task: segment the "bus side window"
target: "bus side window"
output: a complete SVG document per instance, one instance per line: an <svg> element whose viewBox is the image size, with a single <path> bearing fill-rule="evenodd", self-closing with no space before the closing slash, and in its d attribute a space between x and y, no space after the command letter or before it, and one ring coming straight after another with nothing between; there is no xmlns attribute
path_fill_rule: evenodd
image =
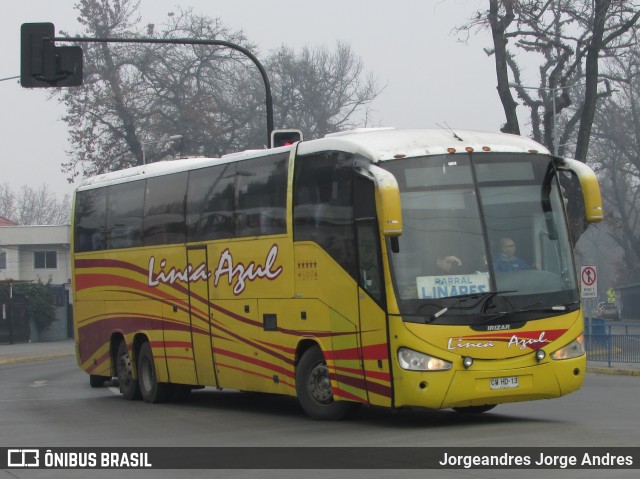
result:
<svg viewBox="0 0 640 479"><path fill-rule="evenodd" d="M357 278L353 217L352 188L354 173L352 168L353 156L348 153L337 151L326 151L297 157L294 176L294 241L314 241L320 246L353 277Z"/></svg>
<svg viewBox="0 0 640 479"><path fill-rule="evenodd" d="M100 188L77 192L75 211L75 236L74 247L76 252L84 252L101 250L105 248L106 208L107 188Z"/></svg>
<svg viewBox="0 0 640 479"><path fill-rule="evenodd" d="M288 153L239 162L237 166L237 177L236 236L241 237L286 233L286 202L287 180L287 167Z"/></svg>
<svg viewBox="0 0 640 479"><path fill-rule="evenodd" d="M219 239L226 239L235 237L234 203L235 193L236 167L234 163L229 163L191 171L189 175L187 195L187 238L189 242Z"/></svg>
<svg viewBox="0 0 640 479"><path fill-rule="evenodd" d="M106 244L107 249L134 247L142 245L142 227L145 180L141 180L109 186L107 195Z"/></svg>
<svg viewBox="0 0 640 479"><path fill-rule="evenodd" d="M181 243L185 242L186 236L184 216L185 202L188 174L184 172L170 175L149 178L147 182L144 205L144 246Z"/></svg>
<svg viewBox="0 0 640 479"><path fill-rule="evenodd" d="M358 198L354 203L354 213L356 228L358 265L358 280L360 285L378 304L384 302L383 277L380 247L379 231L376 212L375 197L375 186L370 180L357 176L354 179L354 198Z"/></svg>

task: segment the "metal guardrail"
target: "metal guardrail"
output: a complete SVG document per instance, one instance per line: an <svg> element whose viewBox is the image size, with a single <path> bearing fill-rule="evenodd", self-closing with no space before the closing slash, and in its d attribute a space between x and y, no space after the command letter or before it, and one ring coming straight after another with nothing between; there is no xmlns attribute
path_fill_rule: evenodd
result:
<svg viewBox="0 0 640 479"><path fill-rule="evenodd" d="M609 367L614 363L640 363L640 323L629 323L607 322L599 318L585 318L585 346L587 353L587 359L593 361L607 362Z"/></svg>

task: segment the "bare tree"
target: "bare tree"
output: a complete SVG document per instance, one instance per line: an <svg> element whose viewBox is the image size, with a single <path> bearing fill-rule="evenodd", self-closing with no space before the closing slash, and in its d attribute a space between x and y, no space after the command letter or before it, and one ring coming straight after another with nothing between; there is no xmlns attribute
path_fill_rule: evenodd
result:
<svg viewBox="0 0 640 479"><path fill-rule="evenodd" d="M13 191L8 183L0 184L0 215L21 225L52 225L69 224L71 208L69 195L65 195L60 201L45 183L37 190L25 185L17 192Z"/></svg>
<svg viewBox="0 0 640 479"><path fill-rule="evenodd" d="M329 133L353 128L369 118L369 106L381 91L375 78L371 75L364 77L364 65L347 44L338 43L336 49L332 51L325 47L313 49L305 47L299 56L291 48L283 47L268 57L267 64L274 81L274 101L276 105L276 123L281 126L289 126L300 128L310 138L317 138ZM357 119L356 114L362 115Z"/></svg>
<svg viewBox="0 0 640 479"><path fill-rule="evenodd" d="M534 139L554 150L554 138L560 154L564 153L564 145L575 136L575 158L586 162L591 131L597 100L610 92L608 88L602 93L598 92L601 58L625 54L632 42L633 32L640 18L640 3L636 0L488 0L490 10L477 12L471 20L456 31L467 34L479 28L491 28L494 48L486 52L496 55L497 87L507 119L504 131L519 133L514 101L509 90L513 86L519 98L528 109ZM538 70L537 84L530 84L521 65L525 57L528 63L537 58ZM558 135L555 130L559 125L563 131ZM564 119L560 117L565 110L569 113Z"/></svg>
<svg viewBox="0 0 640 479"><path fill-rule="evenodd" d="M181 152L189 155L216 156L248 148L266 147L266 120L264 83L256 67L239 52L228 48L198 45L83 43L85 50L85 85L81 88L60 90L59 97L68 110L64 119L69 126L73 149L70 161L62 166L71 178L87 176L139 164L163 159L174 155L167 137L182 135ZM299 56L285 47L264 59L274 90L274 107L278 125L300 128L311 137L346 128L355 124L354 116L365 108L379 92L372 77L364 77L362 63L347 46L339 44L335 53L324 49L305 49ZM165 23L159 26L146 24L138 15L138 4L132 0L78 0L79 20L85 29L83 36L112 37L138 37L208 39L224 40L243 46L259 56L256 47L247 40L243 32L228 30L220 20L197 15L191 10L179 9L169 14Z"/></svg>
<svg viewBox="0 0 640 479"><path fill-rule="evenodd" d="M168 136L182 134L194 154L216 154L235 144L235 111L228 111L233 102L229 97L229 91L233 90L238 102L248 98L237 84L246 74L240 53L218 47L146 44L86 43L85 48L85 84L81 88L60 90L60 98L68 110L64 120L68 123L73 147L72 159L62 167L71 177L91 175L143 163L143 148L149 162L170 156L167 142L163 142ZM144 24L137 13L139 3L129 0L79 0L79 20L85 29L82 35L106 38L131 37L145 37L156 29ZM219 21L195 15L189 10L179 10L169 14L167 22L158 34L160 38L222 39L250 48L242 32L229 32ZM209 138L216 138L217 144L211 145Z"/></svg>
<svg viewBox="0 0 640 479"><path fill-rule="evenodd" d="M640 260L640 47L637 43L625 57L611 59L607 62L608 72L615 89L614 94L599 106L594 123L592 157L594 166L600 175L603 193L608 212L606 220L611 232L612 239L622 248L628 268L625 277L640 282L640 273L636 266Z"/></svg>

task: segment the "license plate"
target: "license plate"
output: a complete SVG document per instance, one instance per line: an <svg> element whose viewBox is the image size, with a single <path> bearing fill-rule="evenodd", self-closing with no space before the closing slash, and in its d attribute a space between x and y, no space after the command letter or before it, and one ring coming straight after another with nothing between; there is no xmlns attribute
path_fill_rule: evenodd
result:
<svg viewBox="0 0 640 479"><path fill-rule="evenodd" d="M498 389L502 389L519 388L519 378L516 376L512 377L508 377L490 378L490 388L494 390Z"/></svg>

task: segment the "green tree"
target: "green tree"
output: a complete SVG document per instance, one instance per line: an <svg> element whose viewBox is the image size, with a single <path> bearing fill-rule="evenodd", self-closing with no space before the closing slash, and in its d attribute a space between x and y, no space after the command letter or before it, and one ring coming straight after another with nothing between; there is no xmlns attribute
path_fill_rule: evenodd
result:
<svg viewBox="0 0 640 479"><path fill-rule="evenodd" d="M53 294L50 282L45 283L39 280L36 282L17 282L13 284L13 292L14 296L22 296L24 299L26 316L29 318L40 332L46 330L55 320L55 311Z"/></svg>

